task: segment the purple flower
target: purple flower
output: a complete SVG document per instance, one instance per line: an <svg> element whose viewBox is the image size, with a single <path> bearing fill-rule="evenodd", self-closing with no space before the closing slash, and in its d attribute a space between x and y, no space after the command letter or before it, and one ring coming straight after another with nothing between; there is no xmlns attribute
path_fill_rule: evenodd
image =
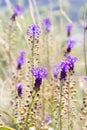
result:
<svg viewBox="0 0 87 130"><path fill-rule="evenodd" d="M44 28L46 32L50 32L51 26L51 22L49 18L45 18L44 20L43 18L43 22Z"/></svg>
<svg viewBox="0 0 87 130"><path fill-rule="evenodd" d="M37 78L35 79L34 88L35 92L36 91L40 90L40 87L42 83L42 78Z"/></svg>
<svg viewBox="0 0 87 130"><path fill-rule="evenodd" d="M60 80L66 80L67 73L65 69L66 68L63 68L60 73Z"/></svg>
<svg viewBox="0 0 87 130"><path fill-rule="evenodd" d="M56 79L58 74L60 71L60 78L61 80L66 78L66 74L69 69L69 66L67 62L63 60L64 61L62 61L58 64L53 67L54 78L55 77Z"/></svg>
<svg viewBox="0 0 87 130"><path fill-rule="evenodd" d="M67 70L68 72L69 68L68 62L64 61L61 61L61 62L53 67L54 78L55 76L57 78L58 73L60 73L60 80L65 80L67 75Z"/></svg>
<svg viewBox="0 0 87 130"><path fill-rule="evenodd" d="M87 21L86 20L84 27L86 31L87 29Z"/></svg>
<svg viewBox="0 0 87 130"><path fill-rule="evenodd" d="M17 88L18 96L20 96L21 98L22 92L23 85L20 83L19 82L16 86Z"/></svg>
<svg viewBox="0 0 87 130"><path fill-rule="evenodd" d="M42 79L47 77L48 74L46 69L42 68L34 68L36 67L32 68L31 73L32 71L32 74L35 78L34 90L38 91L40 88L41 83L42 85Z"/></svg>
<svg viewBox="0 0 87 130"><path fill-rule="evenodd" d="M87 76L84 76L84 80L87 81Z"/></svg>
<svg viewBox="0 0 87 130"><path fill-rule="evenodd" d="M22 50L17 58L17 69L21 69L21 67L24 63L25 59L25 52L23 51Z"/></svg>
<svg viewBox="0 0 87 130"><path fill-rule="evenodd" d="M61 71L60 72L60 80L66 80L67 72L69 69L69 67L68 62L64 61L63 60L60 64Z"/></svg>
<svg viewBox="0 0 87 130"><path fill-rule="evenodd" d="M39 79L42 78L46 78L48 74L46 69L44 68L36 68L34 67L31 72L32 72L33 76L36 76L34 77Z"/></svg>
<svg viewBox="0 0 87 130"><path fill-rule="evenodd" d="M66 71L70 70L69 69L69 67L68 62L67 62L63 60L63 61L60 62L59 66L61 70L64 69Z"/></svg>
<svg viewBox="0 0 87 130"><path fill-rule="evenodd" d="M15 5L14 10L13 10L16 15L17 13L17 16L21 15L24 11L23 7L22 7L19 5Z"/></svg>
<svg viewBox="0 0 87 130"><path fill-rule="evenodd" d="M69 71L74 72L74 64L77 60L77 58L75 57L67 56L64 62L63 60L60 64L61 69L60 76L60 80L66 80L67 72L71 72Z"/></svg>
<svg viewBox="0 0 87 130"><path fill-rule="evenodd" d="M27 35L29 35L33 37L37 37L40 33L40 27L38 25L34 25L34 24L30 26L28 26Z"/></svg>
<svg viewBox="0 0 87 130"><path fill-rule="evenodd" d="M51 116L46 116L44 120L44 121L46 124L50 122L51 118Z"/></svg>
<svg viewBox="0 0 87 130"><path fill-rule="evenodd" d="M70 53L72 48L73 48L76 42L73 40L68 40L67 43L67 48L66 53Z"/></svg>
<svg viewBox="0 0 87 130"><path fill-rule="evenodd" d="M59 65L57 64L58 65L54 65L53 68L53 73L55 78L57 78L57 76L59 72Z"/></svg>
<svg viewBox="0 0 87 130"><path fill-rule="evenodd" d="M68 38L71 34L72 26L72 25L67 25L66 27L67 33Z"/></svg>
<svg viewBox="0 0 87 130"><path fill-rule="evenodd" d="M77 60L77 58L75 57L67 56L65 60L61 61L59 64L54 66L53 69L54 77L58 78L57 77L58 73L60 74L60 80L66 80L67 74L67 73L71 71L72 72L74 72L74 64Z"/></svg>
<svg viewBox="0 0 87 130"><path fill-rule="evenodd" d="M19 5L15 5L13 11L12 20L14 21L16 16L17 16L21 15L24 11L23 7L22 7Z"/></svg>
<svg viewBox="0 0 87 130"><path fill-rule="evenodd" d="M69 71L73 71L74 69L74 64L77 60L77 58L75 57L67 56L66 59L67 63L68 61Z"/></svg>

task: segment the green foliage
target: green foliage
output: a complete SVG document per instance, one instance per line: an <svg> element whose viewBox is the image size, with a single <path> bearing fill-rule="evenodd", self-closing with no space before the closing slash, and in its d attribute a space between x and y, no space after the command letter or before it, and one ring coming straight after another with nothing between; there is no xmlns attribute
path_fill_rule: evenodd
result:
<svg viewBox="0 0 87 130"><path fill-rule="evenodd" d="M5 126L0 126L0 130L15 130L15 129Z"/></svg>

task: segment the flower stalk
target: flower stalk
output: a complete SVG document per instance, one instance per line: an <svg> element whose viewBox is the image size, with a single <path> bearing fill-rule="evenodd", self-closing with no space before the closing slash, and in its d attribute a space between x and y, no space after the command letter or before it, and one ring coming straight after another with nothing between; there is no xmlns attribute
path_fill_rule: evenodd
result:
<svg viewBox="0 0 87 130"><path fill-rule="evenodd" d="M29 130L28 121L29 117L29 113L34 102L35 97L36 97L37 92L35 90L32 98L32 100L26 113L27 113L26 118L26 130Z"/></svg>
<svg viewBox="0 0 87 130"><path fill-rule="evenodd" d="M68 130L70 130L70 74L69 72L69 76L68 87Z"/></svg>
<svg viewBox="0 0 87 130"><path fill-rule="evenodd" d="M84 49L84 57L85 69L85 73L87 76L87 66L86 53L86 33L85 24L84 26L84 47L83 45ZM84 25L86 21L86 8L84 11Z"/></svg>
<svg viewBox="0 0 87 130"><path fill-rule="evenodd" d="M59 108L59 130L62 130L62 115L61 117L62 109L62 93L63 81L61 79L60 84L60 95Z"/></svg>

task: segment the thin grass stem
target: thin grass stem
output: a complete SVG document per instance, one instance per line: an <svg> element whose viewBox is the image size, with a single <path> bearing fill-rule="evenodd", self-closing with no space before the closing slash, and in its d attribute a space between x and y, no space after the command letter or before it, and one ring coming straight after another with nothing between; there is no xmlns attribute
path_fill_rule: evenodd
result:
<svg viewBox="0 0 87 130"><path fill-rule="evenodd" d="M84 40L83 38L84 42L84 46L83 44L84 50L83 49L84 53L84 57L85 69L85 73L87 76L87 65L86 52L86 31L85 27L86 17L86 8L84 11Z"/></svg>

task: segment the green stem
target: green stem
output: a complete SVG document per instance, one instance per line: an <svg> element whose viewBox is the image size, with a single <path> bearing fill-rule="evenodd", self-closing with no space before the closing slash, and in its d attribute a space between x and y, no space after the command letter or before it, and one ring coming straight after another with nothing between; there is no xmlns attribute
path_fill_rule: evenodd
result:
<svg viewBox="0 0 87 130"><path fill-rule="evenodd" d="M86 30L84 25L84 58L85 68L85 72L87 76L87 66L86 53ZM86 21L86 8L84 11L84 24Z"/></svg>
<svg viewBox="0 0 87 130"><path fill-rule="evenodd" d="M0 109L0 113L1 112L5 114L12 119L15 125L19 128L20 128L20 126L17 122L16 118L12 115L3 110Z"/></svg>
<svg viewBox="0 0 87 130"><path fill-rule="evenodd" d="M49 47L47 42L47 59L48 69L49 67Z"/></svg>
<svg viewBox="0 0 87 130"><path fill-rule="evenodd" d="M49 41L48 37L49 35L47 33L47 44L46 42L47 48L47 66L49 74L50 74L50 64L49 51Z"/></svg>
<svg viewBox="0 0 87 130"><path fill-rule="evenodd" d="M29 130L28 125L29 113L34 102L35 97L37 92L35 90L33 97L33 99L32 100L26 113L27 113L26 118L26 130Z"/></svg>
<svg viewBox="0 0 87 130"><path fill-rule="evenodd" d="M44 121L45 112L45 108L44 95L44 88L45 90L44 86L45 87L43 83L42 92L42 102L43 106L42 111L42 118Z"/></svg>

